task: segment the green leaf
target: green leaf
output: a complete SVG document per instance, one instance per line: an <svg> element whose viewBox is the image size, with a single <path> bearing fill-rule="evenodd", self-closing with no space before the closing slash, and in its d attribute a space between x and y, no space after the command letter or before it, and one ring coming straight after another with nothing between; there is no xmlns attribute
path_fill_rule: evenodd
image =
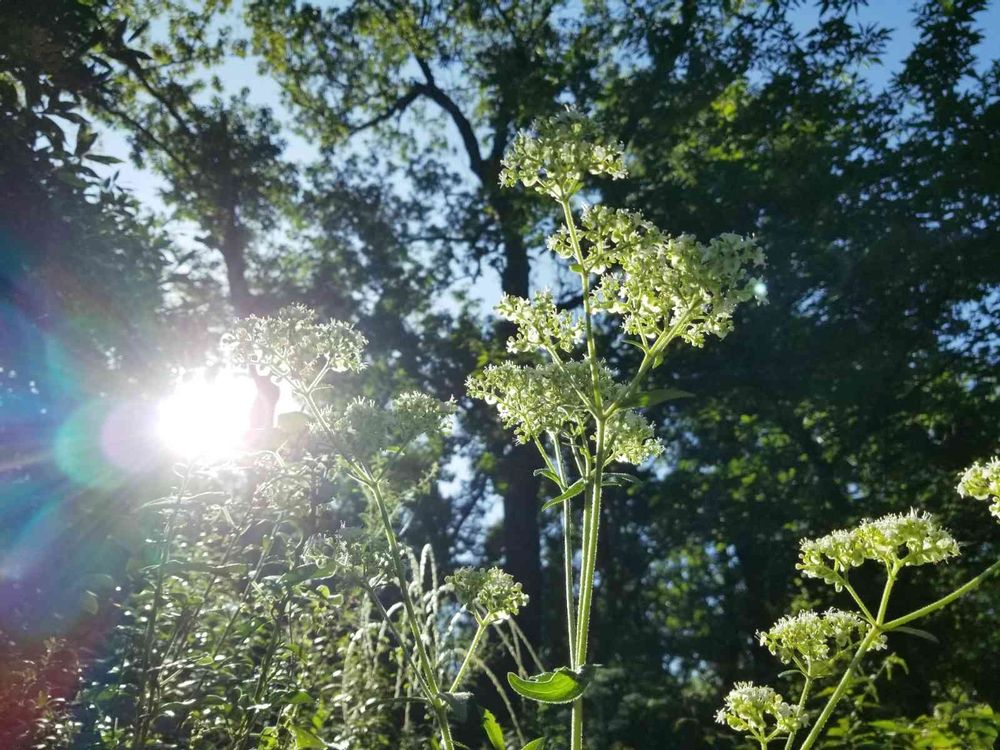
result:
<svg viewBox="0 0 1000 750"><path fill-rule="evenodd" d="M521 750L543 750L546 742L546 738L542 737L531 741L526 744Z"/></svg>
<svg viewBox="0 0 1000 750"><path fill-rule="evenodd" d="M639 478L626 473L608 472L603 475L604 479L604 485L610 487L621 487L630 484L636 484L640 483Z"/></svg>
<svg viewBox="0 0 1000 750"><path fill-rule="evenodd" d="M582 493L586 487L586 483L584 479L580 478L556 498L551 499L542 506L543 511L560 504Z"/></svg>
<svg viewBox="0 0 1000 750"><path fill-rule="evenodd" d="M664 388L651 391L641 392L634 395L621 404L626 408L637 408L653 406L667 401L685 398L691 398L695 395L689 392L674 388Z"/></svg>
<svg viewBox="0 0 1000 750"><path fill-rule="evenodd" d="M298 727L293 727L292 730L295 736L296 748L300 750L320 748L324 750L327 746L326 743L311 731Z"/></svg>
<svg viewBox="0 0 1000 750"><path fill-rule="evenodd" d="M556 473L546 468L537 469L532 473L536 476L541 476L547 478L558 485L562 485L560 479Z"/></svg>
<svg viewBox="0 0 1000 750"><path fill-rule="evenodd" d="M490 743L495 750L505 750L505 744L503 732L493 713L488 710L484 710L482 718L482 727Z"/></svg>
<svg viewBox="0 0 1000 750"><path fill-rule="evenodd" d="M561 667L553 671L544 673L525 679L512 672L507 674L508 682L513 690L523 697L540 703L557 704L568 703L583 695L590 681L588 666L578 671L565 667Z"/></svg>
<svg viewBox="0 0 1000 750"><path fill-rule="evenodd" d="M918 637L936 644L940 644L938 638L928 631L907 626L899 626L892 629L890 632L899 632Z"/></svg>

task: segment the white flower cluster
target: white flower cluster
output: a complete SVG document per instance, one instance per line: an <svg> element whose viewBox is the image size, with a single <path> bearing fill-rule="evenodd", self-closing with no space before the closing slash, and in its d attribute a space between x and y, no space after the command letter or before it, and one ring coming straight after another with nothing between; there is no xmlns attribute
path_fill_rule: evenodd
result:
<svg viewBox="0 0 1000 750"><path fill-rule="evenodd" d="M570 352L583 340L584 324L567 311L559 311L550 291L543 291L536 294L530 300L504 294L495 310L502 317L518 326L518 333L507 342L507 349L513 353L541 350Z"/></svg>
<svg viewBox="0 0 1000 750"><path fill-rule="evenodd" d="M866 520L852 530L838 530L818 539L801 541L800 560L796 567L808 576L818 578L841 588L848 572L869 560L878 562L890 569L936 563L959 554L958 544L952 536L938 524L932 515L911 510L908 514L891 514L876 520Z"/></svg>
<svg viewBox="0 0 1000 750"><path fill-rule="evenodd" d="M503 159L500 184L509 188L519 182L529 188L558 200L567 199L580 190L586 175L607 175L616 180L626 176L622 143L609 143L592 121L576 111L568 110L555 116L538 120L532 126L531 130L518 132Z"/></svg>
<svg viewBox="0 0 1000 750"><path fill-rule="evenodd" d="M599 205L585 207L581 215L581 225L578 236L583 254L583 266L588 272L600 274L621 263L624 258L653 249L656 245L666 241L666 236L639 213L622 209L615 210ZM564 226L548 239L548 249L565 258L574 259L575 251L568 227Z"/></svg>
<svg viewBox="0 0 1000 750"><path fill-rule="evenodd" d="M514 580L512 576L497 567L487 569L460 568L446 579L453 587L460 603L483 617L494 617L501 620L516 616L520 609L528 604L528 597L522 590L522 585Z"/></svg>
<svg viewBox="0 0 1000 750"><path fill-rule="evenodd" d="M644 240L632 243L631 252L620 252L616 259L622 269L605 275L592 295L593 307L624 316L624 332L650 341L669 334L678 335L694 346L703 346L706 334L722 338L733 329L732 317L737 305L755 298L763 299L765 288L762 281L750 273L750 267L764 266L764 254L754 241L734 234L724 234L706 244L698 243L690 234L668 239L655 230L639 230Z"/></svg>
<svg viewBox="0 0 1000 750"><path fill-rule="evenodd" d="M824 613L807 610L792 616L783 616L769 630L758 633L759 642L786 664L797 663L805 668L808 676L814 678L831 674L840 658L850 652L866 635L870 626L865 620L855 613L831 609ZM876 649L885 647L886 639L881 635L871 646Z"/></svg>
<svg viewBox="0 0 1000 750"><path fill-rule="evenodd" d="M442 402L420 392L409 392L397 396L385 409L369 399L358 398L350 402L341 414L335 417L331 426L336 439L335 449L349 460L359 460L371 467L386 451L398 451L422 436L437 437L448 432L451 426L451 418L457 408L455 402Z"/></svg>
<svg viewBox="0 0 1000 750"><path fill-rule="evenodd" d="M716 721L737 731L747 733L764 745L776 737L789 734L804 725L805 719L802 711L796 706L786 703L781 695L768 686L757 686L750 682L737 683L725 698L724 707L717 712Z"/></svg>
<svg viewBox="0 0 1000 750"><path fill-rule="evenodd" d="M548 432L566 432L573 435L581 434L587 423L588 412L576 391L590 389L590 371L585 362L568 362L561 368L553 363L536 366L521 366L506 360L498 365L491 365L467 378L467 389L470 395L496 406L504 426L513 429L519 442L528 443Z"/></svg>
<svg viewBox="0 0 1000 750"><path fill-rule="evenodd" d="M292 305L282 309L274 316L264 317L252 316L238 321L236 326L222 338L222 347L233 363L239 366L254 366L275 377L308 384L325 369L336 372L359 371L363 368L362 356L367 340L348 323L332 320L321 324L315 312L302 305Z"/></svg>
<svg viewBox="0 0 1000 750"><path fill-rule="evenodd" d="M585 361L571 361L561 365L552 363L536 366L520 366L510 362L490 366L468 378L468 394L496 406L504 427L513 428L519 442L529 442L550 432L567 434L576 437L584 436L591 415L581 394L589 393L592 387L590 367ZM609 456L623 462L639 464L662 453L662 444L654 436L653 425L633 410L622 409L609 419L606 427ZM601 367L599 371L601 396L605 402L611 402L623 394L625 387L615 382L608 368Z"/></svg>
<svg viewBox="0 0 1000 750"><path fill-rule="evenodd" d="M957 489L961 497L971 497L978 500L991 501L990 512L1000 521L1000 457L995 456L985 463L976 462L962 473Z"/></svg>

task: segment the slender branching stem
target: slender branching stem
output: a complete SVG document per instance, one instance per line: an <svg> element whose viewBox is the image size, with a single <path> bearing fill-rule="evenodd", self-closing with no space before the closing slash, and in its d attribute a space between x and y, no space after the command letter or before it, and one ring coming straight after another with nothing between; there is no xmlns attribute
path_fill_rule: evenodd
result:
<svg viewBox="0 0 1000 750"><path fill-rule="evenodd" d="M836 687L799 750L810 750L822 734L826 724L835 709L850 687L855 674L863 659L872 646L884 631L883 624L892 590L899 572L896 567L890 567L887 571L887 577L875 622L870 626L868 631L862 640Z"/></svg>
<svg viewBox="0 0 1000 750"><path fill-rule="evenodd" d="M574 582L573 553L572 515L571 503L567 501L562 504L562 509L564 568L564 576L568 654L571 668L575 669L578 667L575 647ZM555 449L555 459L560 485L564 490L567 484L562 459L562 452L557 437L553 434L552 438Z"/></svg>
<svg viewBox="0 0 1000 750"><path fill-rule="evenodd" d="M984 581L992 575L1000 571L1000 559L977 576L964 584L949 594L921 608L888 622L884 626L884 630L889 631L937 611L978 587Z"/></svg>
<svg viewBox="0 0 1000 750"><path fill-rule="evenodd" d="M800 716L804 716L805 709L812 686L812 679L808 674L804 674L805 678L798 706ZM792 750L794 739L798 730L792 730L786 740L785 746L785 750Z"/></svg>
<svg viewBox="0 0 1000 750"><path fill-rule="evenodd" d="M492 619L489 615L484 618L477 617L477 629L456 675L449 689L449 692L455 692L461 684L462 680L480 645L482 639L491 623Z"/></svg>
<svg viewBox="0 0 1000 750"><path fill-rule="evenodd" d="M444 750L455 750L447 715L447 707L440 695L440 687L437 680L436 671L424 644L402 561L402 554L379 482L375 481L369 472L365 471L361 478L364 487L377 508L390 549L392 563L411 632L414 639L419 664L424 674L424 679L433 694L427 696L438 724Z"/></svg>
<svg viewBox="0 0 1000 750"><path fill-rule="evenodd" d="M596 457L592 472L588 496L585 501L585 513L586 517L582 553L580 588L576 627L575 658L577 668L583 667L587 660L589 630L599 534L603 471L606 458L606 424L604 420L598 420L596 427ZM581 696L572 703L571 734L571 750L581 750L583 746L583 700Z"/></svg>

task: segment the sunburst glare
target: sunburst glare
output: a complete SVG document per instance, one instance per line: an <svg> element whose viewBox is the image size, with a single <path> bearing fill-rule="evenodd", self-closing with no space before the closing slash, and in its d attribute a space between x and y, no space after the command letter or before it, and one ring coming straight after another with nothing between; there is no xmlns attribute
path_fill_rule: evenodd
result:
<svg viewBox="0 0 1000 750"><path fill-rule="evenodd" d="M244 445L251 422L251 413L256 394L255 383L247 376L224 371L210 375L202 370L183 378L177 385L173 393L161 402L158 411L157 434L166 447L173 452L186 457L223 458L234 454Z"/></svg>

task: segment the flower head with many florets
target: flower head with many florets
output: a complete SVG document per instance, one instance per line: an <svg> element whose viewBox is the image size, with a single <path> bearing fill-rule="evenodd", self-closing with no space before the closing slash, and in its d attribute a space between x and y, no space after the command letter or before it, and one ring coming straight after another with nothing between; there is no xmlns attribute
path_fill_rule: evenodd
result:
<svg viewBox="0 0 1000 750"><path fill-rule="evenodd" d="M850 653L867 633L870 625L857 614L835 609L831 609L823 613L807 610L792 616L783 616L769 630L758 633L759 642L784 663L797 665L807 677L816 678L831 674L841 659ZM885 637L880 635L872 648L881 648L885 646Z"/></svg>
<svg viewBox="0 0 1000 750"><path fill-rule="evenodd" d="M763 745L776 737L786 735L797 730L804 724L804 713L797 707L785 702L782 696L768 686L758 686L748 682L736 684L725 699L724 707L717 712L716 719L718 723L727 725L736 731L749 734Z"/></svg>
<svg viewBox="0 0 1000 750"><path fill-rule="evenodd" d="M512 576L498 567L487 569L461 568L447 578L447 582L454 588L458 601L476 614L478 618L504 620L517 615L520 609L528 604L528 597L522 590L521 584L515 581Z"/></svg>
<svg viewBox="0 0 1000 750"><path fill-rule="evenodd" d="M309 384L325 372L358 372L363 368L362 353L368 341L348 323L335 320L320 322L315 312L302 305L291 305L280 310L275 316L265 317L253 316L240 320L234 328L223 337L222 346L234 365L255 367L275 378Z"/></svg>
<svg viewBox="0 0 1000 750"><path fill-rule="evenodd" d="M957 489L961 497L971 497L978 500L990 502L990 512L1000 521L1000 457L995 457L984 463L976 462L962 473Z"/></svg>
<svg viewBox="0 0 1000 750"><path fill-rule="evenodd" d="M836 586L839 590L843 585L850 570L869 561L875 561L891 569L937 563L959 554L958 544L948 531L942 528L931 514L911 510L908 514L891 514L875 520L867 520L851 530L837 530L821 538L801 541L800 561L796 566L807 576L821 579Z"/></svg>
<svg viewBox="0 0 1000 750"><path fill-rule="evenodd" d="M568 110L554 116L536 120L529 131L519 131L503 159L500 180L502 185L509 187L519 183L531 189L559 200L568 198L580 190L587 175L605 175L617 180L626 175L622 144L609 143L595 123L574 110Z"/></svg>

